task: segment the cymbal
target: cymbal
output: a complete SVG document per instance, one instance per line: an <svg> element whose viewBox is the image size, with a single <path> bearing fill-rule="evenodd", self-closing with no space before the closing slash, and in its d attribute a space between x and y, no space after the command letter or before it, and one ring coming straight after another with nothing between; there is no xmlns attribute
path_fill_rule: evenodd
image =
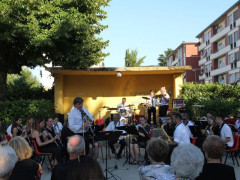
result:
<svg viewBox="0 0 240 180"><path fill-rule="evenodd" d="M124 106L126 107L135 106L133 105L135 104L130 104L128 105Z"/></svg>
<svg viewBox="0 0 240 180"><path fill-rule="evenodd" d="M149 100L151 98L145 97L141 97L144 99Z"/></svg>
<svg viewBox="0 0 240 180"><path fill-rule="evenodd" d="M118 110L118 108L108 108L108 110Z"/></svg>
<svg viewBox="0 0 240 180"><path fill-rule="evenodd" d="M102 106L104 107L99 107L102 108L110 108L107 106Z"/></svg>

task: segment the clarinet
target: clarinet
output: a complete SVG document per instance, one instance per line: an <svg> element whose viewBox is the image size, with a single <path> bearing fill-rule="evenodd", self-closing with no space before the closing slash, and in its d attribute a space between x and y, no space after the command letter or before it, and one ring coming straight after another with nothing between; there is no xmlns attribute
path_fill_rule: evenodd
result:
<svg viewBox="0 0 240 180"><path fill-rule="evenodd" d="M90 121L88 116L81 108L80 112L81 112L84 123L88 122L92 123L92 121ZM90 131L93 135L94 138L96 135L93 130L90 124L89 127Z"/></svg>
<svg viewBox="0 0 240 180"><path fill-rule="evenodd" d="M47 133L47 138L50 139L48 138L52 139L53 138L51 134L50 134L46 128L47 127L43 127L43 131L44 129ZM59 149L61 149L61 147L59 147L58 142L57 144L56 139L54 142Z"/></svg>
<svg viewBox="0 0 240 180"><path fill-rule="evenodd" d="M55 127L54 125L53 130L56 135L58 135L57 141L58 140L60 146L63 147L63 145L60 138L60 133L57 133L56 130L56 125Z"/></svg>

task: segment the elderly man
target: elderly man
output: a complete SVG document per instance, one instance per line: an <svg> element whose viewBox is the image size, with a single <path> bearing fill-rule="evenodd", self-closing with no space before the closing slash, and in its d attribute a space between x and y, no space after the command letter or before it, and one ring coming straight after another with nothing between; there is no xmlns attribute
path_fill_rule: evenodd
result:
<svg viewBox="0 0 240 180"><path fill-rule="evenodd" d="M210 180L214 179L219 180L234 180L236 179L234 169L233 167L226 165L221 163L221 159L225 151L225 144L223 140L218 136L214 135L211 135L207 137L203 144L203 148L207 162L203 167L203 170L199 177L198 176L197 180Z"/></svg>
<svg viewBox="0 0 240 180"><path fill-rule="evenodd" d="M18 158L15 152L12 148L8 146L3 146L5 147L0 147L0 180L7 180L10 176L13 169L15 165L18 160Z"/></svg>
<svg viewBox="0 0 240 180"><path fill-rule="evenodd" d="M82 137L78 135L73 135L75 136L70 137L68 141L67 148L69 154L69 158L70 160L62 164L58 164L58 165L54 167L51 178L51 180L63 180L67 179L67 175L68 175L69 168L74 161L78 160L79 156L84 155L85 151L85 142L83 138Z"/></svg>
<svg viewBox="0 0 240 180"><path fill-rule="evenodd" d="M119 139L112 139L108 141L109 147L110 147L113 154L115 154L118 159L122 158L121 157L122 152L126 144L125 140L123 136L122 137L121 135ZM124 126L124 125L120 120L120 114L114 114L113 117L113 121L110 122L105 131L113 131L117 130L116 127ZM116 143L119 142L120 146L119 152L116 155L116 151L114 145Z"/></svg>

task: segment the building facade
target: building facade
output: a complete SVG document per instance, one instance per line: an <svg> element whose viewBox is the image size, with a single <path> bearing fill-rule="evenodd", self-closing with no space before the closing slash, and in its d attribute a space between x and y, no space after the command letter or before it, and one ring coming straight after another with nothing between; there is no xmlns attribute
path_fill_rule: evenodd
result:
<svg viewBox="0 0 240 180"><path fill-rule="evenodd" d="M198 51L198 43L196 42L187 42L189 43L183 42L167 57L167 66L192 66L192 68L191 70L187 70L183 75L183 81L186 82L199 82L200 66L199 68L198 62L200 59L200 57Z"/></svg>
<svg viewBox="0 0 240 180"><path fill-rule="evenodd" d="M240 42L239 38L240 34L240 2L238 1L201 32L196 36L200 42L198 49L200 56L199 64L201 71L199 77L200 82L202 83L217 82L221 84L240 84L240 63L239 58Z"/></svg>

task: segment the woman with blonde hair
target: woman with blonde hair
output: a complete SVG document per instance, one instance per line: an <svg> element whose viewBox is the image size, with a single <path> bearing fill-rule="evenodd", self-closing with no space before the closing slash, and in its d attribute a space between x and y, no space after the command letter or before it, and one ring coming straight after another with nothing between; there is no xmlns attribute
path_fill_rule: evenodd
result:
<svg viewBox="0 0 240 180"><path fill-rule="evenodd" d="M32 150L28 143L23 137L17 136L9 141L8 145L14 149L18 157L18 161L15 166L13 170L11 175L10 180L31 180L36 178L36 176L40 176L43 172L42 171L41 165L34 161L35 160L30 159L32 156Z"/></svg>

